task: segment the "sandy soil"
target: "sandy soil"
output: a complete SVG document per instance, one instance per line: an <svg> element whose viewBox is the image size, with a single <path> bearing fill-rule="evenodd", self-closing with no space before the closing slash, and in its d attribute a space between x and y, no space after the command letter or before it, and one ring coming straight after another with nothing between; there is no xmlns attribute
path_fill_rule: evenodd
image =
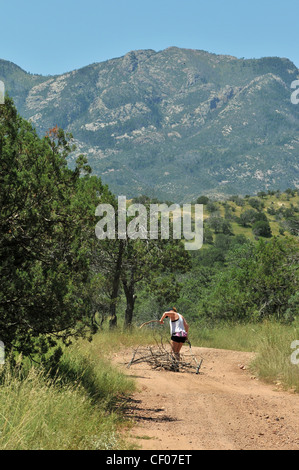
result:
<svg viewBox="0 0 299 470"><path fill-rule="evenodd" d="M192 370L185 372L176 372L161 370L154 370L146 363L132 364L130 368L125 367L132 357L132 350L116 354L114 359L128 375L137 379L138 390L128 403L127 413L136 423L129 432L133 443L145 450L299 450L299 398L296 394L280 390L275 386L264 384L249 372L248 365L253 357L252 353L193 347L193 352L197 358L203 357L204 361L198 375Z"/></svg>

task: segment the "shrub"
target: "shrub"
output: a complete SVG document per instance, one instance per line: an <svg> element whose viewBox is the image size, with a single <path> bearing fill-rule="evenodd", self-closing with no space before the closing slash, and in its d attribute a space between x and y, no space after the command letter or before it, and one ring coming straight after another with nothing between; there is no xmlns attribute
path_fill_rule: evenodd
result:
<svg viewBox="0 0 299 470"><path fill-rule="evenodd" d="M270 226L269 222L263 221L264 220L260 220L256 222L255 222L252 228L252 230L255 236L260 237L270 238L272 235L271 227Z"/></svg>

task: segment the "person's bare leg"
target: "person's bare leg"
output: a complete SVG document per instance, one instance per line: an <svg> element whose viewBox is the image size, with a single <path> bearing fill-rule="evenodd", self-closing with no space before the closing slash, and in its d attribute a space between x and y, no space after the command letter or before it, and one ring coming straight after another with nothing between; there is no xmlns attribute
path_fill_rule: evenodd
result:
<svg viewBox="0 0 299 470"><path fill-rule="evenodd" d="M180 353L183 343L178 343L177 353L178 357L178 360L182 359L181 358Z"/></svg>
<svg viewBox="0 0 299 470"><path fill-rule="evenodd" d="M172 351L175 357L176 354L177 344L177 343L173 341L171 341L171 345Z"/></svg>
<svg viewBox="0 0 299 470"><path fill-rule="evenodd" d="M180 351L182 347L182 343L179 343L172 341L171 344L174 355L177 361L178 360L179 362L180 358Z"/></svg>

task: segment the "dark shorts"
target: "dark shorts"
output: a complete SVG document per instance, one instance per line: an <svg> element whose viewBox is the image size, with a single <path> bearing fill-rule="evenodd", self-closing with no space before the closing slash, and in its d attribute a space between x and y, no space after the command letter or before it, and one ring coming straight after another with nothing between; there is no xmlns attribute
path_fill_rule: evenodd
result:
<svg viewBox="0 0 299 470"><path fill-rule="evenodd" d="M178 343L185 343L187 339L186 337L175 336L171 336L171 340Z"/></svg>

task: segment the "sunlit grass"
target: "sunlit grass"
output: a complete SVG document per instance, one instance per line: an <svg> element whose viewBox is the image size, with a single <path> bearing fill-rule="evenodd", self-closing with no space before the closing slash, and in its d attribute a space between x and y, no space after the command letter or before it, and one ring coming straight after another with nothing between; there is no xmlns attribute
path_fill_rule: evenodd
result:
<svg viewBox="0 0 299 470"><path fill-rule="evenodd" d="M17 366L12 368L8 362L0 369L0 449L23 450L47 449L52 450L113 450L126 448L121 431L124 424L129 425L124 420L121 408L122 399L132 393L135 388L135 383L110 364L104 357L102 346L97 348L91 343L83 340L65 350L55 378L38 366L31 366L25 371Z"/></svg>
<svg viewBox="0 0 299 470"><path fill-rule="evenodd" d="M282 387L299 392L299 365L291 363L291 355L293 352L291 345L294 340L299 340L299 323L298 321L291 325L283 325L277 322L265 321L266 322L254 324L224 325L214 328L210 328L206 327L202 324L194 325L194 329L190 335L191 340L194 345L205 347L236 350L252 352L256 353L255 358L251 365L252 370L263 380L270 383L279 383Z"/></svg>

